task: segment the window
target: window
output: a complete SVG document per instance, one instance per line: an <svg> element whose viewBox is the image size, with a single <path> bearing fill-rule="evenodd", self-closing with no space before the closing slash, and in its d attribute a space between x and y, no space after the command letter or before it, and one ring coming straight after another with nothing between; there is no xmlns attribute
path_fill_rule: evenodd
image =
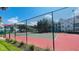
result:
<svg viewBox="0 0 79 59"><path fill-rule="evenodd" d="M68 25L67 27L69 28L71 26Z"/></svg>
<svg viewBox="0 0 79 59"><path fill-rule="evenodd" d="M64 26L61 27L64 28Z"/></svg>
<svg viewBox="0 0 79 59"><path fill-rule="evenodd" d="M79 27L79 23L75 23L75 27Z"/></svg>
<svg viewBox="0 0 79 59"><path fill-rule="evenodd" d="M76 16L77 19L79 19L79 16Z"/></svg>
<svg viewBox="0 0 79 59"><path fill-rule="evenodd" d="M76 28L75 31L79 31L79 28Z"/></svg>

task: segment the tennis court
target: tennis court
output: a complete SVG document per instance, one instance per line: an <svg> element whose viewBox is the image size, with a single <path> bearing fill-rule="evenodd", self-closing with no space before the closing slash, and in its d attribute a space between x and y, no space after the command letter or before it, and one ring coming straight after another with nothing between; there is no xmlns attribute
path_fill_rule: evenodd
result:
<svg viewBox="0 0 79 59"><path fill-rule="evenodd" d="M79 51L79 46L78 48L79 44L79 34L75 34L61 33L55 33L55 50L58 51ZM53 42L52 35L51 34L53 33L48 33L38 34L28 33L27 38L27 43L30 44L34 45L41 48L48 48L52 50L53 48ZM25 33L17 33L16 36L17 34L16 39L17 41L26 43L26 38ZM12 37L13 35L10 36ZM7 36L8 38L8 35ZM15 37L13 37L13 38L14 38Z"/></svg>
<svg viewBox="0 0 79 59"><path fill-rule="evenodd" d="M42 38L46 38L52 40L52 33L27 33L27 36L31 37ZM16 36L26 36L26 33L17 33ZM56 32L54 36L55 38L56 36Z"/></svg>
<svg viewBox="0 0 79 59"><path fill-rule="evenodd" d="M53 45L52 44L53 42L52 39L53 41L52 37L52 33L27 33L27 43L26 40L26 33L16 33L16 39L17 41L26 43L34 45L41 48L45 48L52 49ZM15 39L14 36L15 38L14 34L11 34L11 39ZM7 38L9 38L9 35L7 33ZM56 37L58 35L55 34L54 36Z"/></svg>

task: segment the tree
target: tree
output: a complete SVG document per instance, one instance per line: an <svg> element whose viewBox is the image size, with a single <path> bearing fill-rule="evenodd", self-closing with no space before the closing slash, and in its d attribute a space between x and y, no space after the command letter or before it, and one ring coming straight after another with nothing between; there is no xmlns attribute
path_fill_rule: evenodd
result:
<svg viewBox="0 0 79 59"><path fill-rule="evenodd" d="M26 25L24 23L23 25L21 24L16 26L18 27L16 28L18 28L20 32L25 32L26 30Z"/></svg>
<svg viewBox="0 0 79 59"><path fill-rule="evenodd" d="M48 21L47 19L43 18L43 20L38 21L37 24L37 29L39 33L48 32L49 32L51 25Z"/></svg>

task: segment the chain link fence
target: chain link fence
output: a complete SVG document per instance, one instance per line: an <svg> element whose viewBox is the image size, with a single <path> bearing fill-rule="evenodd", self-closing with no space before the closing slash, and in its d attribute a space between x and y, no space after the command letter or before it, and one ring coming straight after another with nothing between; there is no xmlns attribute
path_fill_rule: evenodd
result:
<svg viewBox="0 0 79 59"><path fill-rule="evenodd" d="M62 8L54 11L43 14L32 18L27 19L23 21L19 21L18 23L8 26L5 27L5 32L6 32L5 34L6 38L11 39L13 39L19 42L22 42L26 44L30 44L40 48L54 50L64 50L68 48L65 46L68 46L66 41L68 41L66 40L70 38L67 36L73 33L78 33L79 31L78 26L79 28L78 24L79 24L77 20L78 20L79 16L74 14L74 11L73 10L77 9L75 8L69 8L65 7L67 8ZM71 36L73 36L72 34Z"/></svg>

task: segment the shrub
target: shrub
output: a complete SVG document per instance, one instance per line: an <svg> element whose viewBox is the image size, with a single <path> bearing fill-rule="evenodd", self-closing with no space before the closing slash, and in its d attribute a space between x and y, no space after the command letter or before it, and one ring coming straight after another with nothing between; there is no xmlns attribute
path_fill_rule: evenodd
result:
<svg viewBox="0 0 79 59"><path fill-rule="evenodd" d="M24 44L25 43L21 42L16 45L19 47L20 47L24 45Z"/></svg>
<svg viewBox="0 0 79 59"><path fill-rule="evenodd" d="M18 41L14 40L11 40L13 41L10 43L14 44Z"/></svg>
<svg viewBox="0 0 79 59"><path fill-rule="evenodd" d="M46 48L48 49L43 50L46 51L50 51L50 49Z"/></svg>
<svg viewBox="0 0 79 59"><path fill-rule="evenodd" d="M8 38L4 41L9 42L9 39Z"/></svg>
<svg viewBox="0 0 79 59"><path fill-rule="evenodd" d="M34 51L34 45L30 45L29 47L30 51Z"/></svg>
<svg viewBox="0 0 79 59"><path fill-rule="evenodd" d="M9 42L12 42L12 39L9 39Z"/></svg>

